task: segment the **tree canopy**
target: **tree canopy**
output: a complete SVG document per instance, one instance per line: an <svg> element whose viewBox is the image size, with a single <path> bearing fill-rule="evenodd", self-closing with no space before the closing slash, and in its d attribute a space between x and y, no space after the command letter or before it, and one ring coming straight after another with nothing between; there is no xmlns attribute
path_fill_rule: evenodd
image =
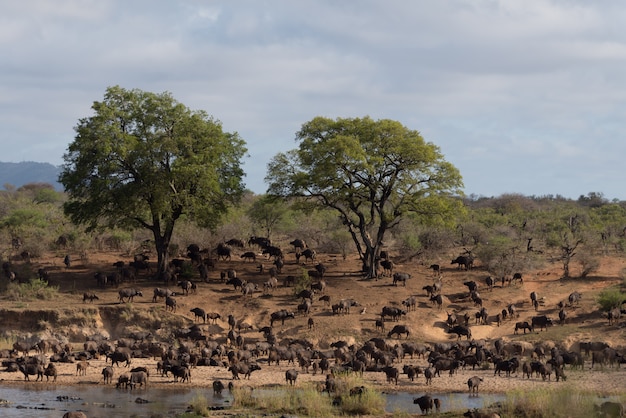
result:
<svg viewBox="0 0 626 418"><path fill-rule="evenodd" d="M86 225L89 231L99 227L144 228L152 231L159 260L159 270L163 269L167 260L167 251L176 221L184 216L206 226L214 226L230 204L236 202L243 192L241 159L246 153L245 143L237 133L224 133L220 122L207 115L204 111L192 111L177 101L168 93L156 94L135 89L129 90L116 86L107 88L103 101L92 104L94 115L79 120L74 141L69 145L59 179L70 197L63 207L66 213L74 223Z"/></svg>
<svg viewBox="0 0 626 418"><path fill-rule="evenodd" d="M426 217L443 216L455 207L459 209L461 201L449 198L461 193L462 181L459 171L451 164L446 161L437 146L424 140L419 132L407 128L393 120L374 120L368 117L361 118L335 119L317 117L303 125L296 137L300 148L276 155L269 163L266 179L269 185L268 194L278 196L304 198L306 202L335 210L351 235L363 262L364 270L370 278L376 276L376 262L386 232L397 224L403 215L410 212Z"/></svg>

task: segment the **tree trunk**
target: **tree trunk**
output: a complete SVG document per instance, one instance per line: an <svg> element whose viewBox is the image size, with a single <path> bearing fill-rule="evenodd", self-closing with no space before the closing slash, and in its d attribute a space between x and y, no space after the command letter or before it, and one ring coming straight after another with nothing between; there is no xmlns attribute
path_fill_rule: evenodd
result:
<svg viewBox="0 0 626 418"><path fill-rule="evenodd" d="M568 278L570 277L569 264L570 260L569 257L566 257L563 261L563 278L567 279Z"/></svg>
<svg viewBox="0 0 626 418"><path fill-rule="evenodd" d="M173 230L173 224L171 225L167 225L163 234L160 233L160 229L157 224L153 229L153 233L158 261L157 262L157 278L161 277L162 273L166 271L168 266L168 259L169 247Z"/></svg>
<svg viewBox="0 0 626 418"><path fill-rule="evenodd" d="M167 269L168 257L167 258L169 243L168 241L167 243L165 237L160 236L160 234L155 234L155 243L158 260L157 267L157 277L160 277L163 272Z"/></svg>

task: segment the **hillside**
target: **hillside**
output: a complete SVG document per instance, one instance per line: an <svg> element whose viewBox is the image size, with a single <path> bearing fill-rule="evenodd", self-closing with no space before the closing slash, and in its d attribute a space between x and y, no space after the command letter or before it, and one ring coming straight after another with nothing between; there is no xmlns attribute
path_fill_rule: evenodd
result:
<svg viewBox="0 0 626 418"><path fill-rule="evenodd" d="M0 185L10 184L17 188L29 183L48 183L54 186L58 190L63 190L62 185L57 182L61 169L49 163L27 161L18 163L10 162L0 162Z"/></svg>
<svg viewBox="0 0 626 418"><path fill-rule="evenodd" d="M582 280L561 280L559 264L548 265L537 271L525 272L523 284L496 286L491 292L482 285L487 274L479 266L469 271L459 270L442 259L444 307L438 309L429 302L422 287L433 282L433 272L422 265L397 263L396 270L412 273L406 287L393 285L390 278L378 280L362 280L358 272L359 261L353 256L346 260L334 254L320 254L317 259L328 267L326 292L336 304L341 298L353 298L360 304L347 314L335 314L315 296L311 315L315 324L311 330L307 325L308 317L301 315L273 326L278 339L297 338L305 339L321 349L328 349L332 342L339 340L360 344L374 337L387 337L386 333L376 329L375 324L383 306L402 306L400 302L412 294L417 297L417 307L398 321L412 329L408 340L430 344L457 341L456 336L445 332L446 312L469 313L473 339L484 340L488 346L496 339L536 343L542 342L548 347L557 344L567 349L578 350L578 341L604 341L615 347L626 345L623 322L609 326L606 316L598 311L596 297L603 288L622 284L621 272L626 263L620 258L604 258L598 275ZM166 286L145 273L133 284L123 283L120 288L135 287L144 293L132 303L119 303L118 287L99 288L93 278L96 271L112 272L116 261L130 262L128 258L114 252L98 252L82 260L72 253L76 262L68 269L63 266L63 254L48 254L29 263L15 259L14 266L17 271L36 271L41 266L50 272L50 283L61 288L55 300L11 301L4 296L0 301L2 309L0 330L5 337L31 335L34 340L48 336L64 336L76 350L80 350L86 337L100 335L114 339L149 330L156 339L172 342L173 330L194 325L194 316L189 310L196 307L220 314L223 319L199 325L207 337L225 343L228 330L226 318L230 313L238 320L254 325L252 330L242 331L246 344L264 340L258 328L269 325L270 313L280 309L295 310L300 300L294 296L294 287L282 287L282 279L288 275L301 276L303 270L313 266L296 264L293 253L287 255L287 262L279 278L281 286L268 295L259 291L248 298L220 280L220 272L230 268L236 269L239 277L262 286L269 276L259 272L258 265L263 264L266 272L272 263L260 256L255 263L244 261L236 254L231 261L220 261L210 275L208 282L202 282L196 274L193 279L197 284L196 292L176 295L177 307L176 312L168 312L162 299L153 302L153 288ZM386 384L384 373L367 371L365 379L388 390L419 391L464 391L468 377L477 374L485 378L484 390L497 392L546 384L539 378L525 379L519 374L514 378L494 377L492 369L464 370L451 377L444 375L427 388L422 377L411 383L403 374L397 386ZM610 394L623 392L624 371L589 372L590 358L584 370L567 370L569 384ZM514 334L514 322L528 320L534 315L545 314L556 319L558 303L574 291L582 292L583 297L580 303L566 308L569 319L565 325L555 325L543 331ZM258 360L264 370L254 374L247 384L256 385L283 383L285 370L294 366L284 363L270 366L262 354ZM471 302L463 282L468 280L480 283L483 302L490 314L488 325L476 325L473 318L477 309ZM93 368L87 378L76 378L72 365L60 365L62 383L98 383L105 360L91 361ZM193 380L186 385L206 385L212 378L231 380L227 367L199 367L193 370ZM506 320L499 326L493 320L495 314L511 303L515 304L520 317ZM538 312L533 310L528 296L531 291L537 292L541 301ZM325 375L304 373L299 381L323 382ZM16 374L0 373L5 383L20 382L22 377ZM133 364L144 364L156 371L156 359L134 359ZM92 303L83 303L83 292L93 292L100 298ZM425 360L406 357L401 364L427 365ZM156 376L150 380L156 384L173 382L171 378ZM404 341L400 340L386 338L392 345ZM174 283L168 286L175 291L182 290ZM397 323L387 322L387 331Z"/></svg>

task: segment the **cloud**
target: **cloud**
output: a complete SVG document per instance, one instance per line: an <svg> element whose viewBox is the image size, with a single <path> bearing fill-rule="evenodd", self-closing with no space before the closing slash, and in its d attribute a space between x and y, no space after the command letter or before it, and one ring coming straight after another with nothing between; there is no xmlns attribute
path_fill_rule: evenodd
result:
<svg viewBox="0 0 626 418"><path fill-rule="evenodd" d="M315 116L392 118L422 133L426 139L440 146L446 158L461 169L468 193L496 195L507 191L538 195L540 188L571 197L602 190L609 197L626 198L613 166L624 152L625 75L626 35L622 29L625 12L620 2L614 0L600 3L558 0L525 1L521 0L364 1L356 2L316 1L135 1L131 2L62 0L52 3L42 0L4 4L0 16L0 73L4 82L0 87L0 143L20 143L2 155L9 161L32 160L59 163L79 118L89 116L92 102L101 99L107 86L116 85L156 92L171 91L176 99L193 109L202 109L220 119L227 131L238 131L248 143L250 157L245 163L249 188L264 193L265 167L272 155L295 147L294 135L301 125ZM572 167L585 167L579 175Z"/></svg>

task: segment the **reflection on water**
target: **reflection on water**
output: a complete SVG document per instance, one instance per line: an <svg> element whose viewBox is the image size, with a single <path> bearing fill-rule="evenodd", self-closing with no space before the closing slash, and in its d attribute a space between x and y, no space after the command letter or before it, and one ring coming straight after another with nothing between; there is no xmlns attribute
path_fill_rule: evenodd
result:
<svg viewBox="0 0 626 418"><path fill-rule="evenodd" d="M79 386L71 387L48 385L29 384L22 386L0 387L0 398L11 402L0 409L0 417L9 417L58 418L68 411L82 410L89 418L118 418L162 416L168 417L184 412L193 399L199 395L205 397L211 406L230 406L233 397L226 391L220 396L213 396L212 388L203 389L199 388L182 390L174 389L148 388L144 390L139 389L131 391L119 390L109 386ZM134 401L138 398L145 399L149 403L138 403Z"/></svg>
<svg viewBox="0 0 626 418"><path fill-rule="evenodd" d="M439 398L441 402L441 412L456 411L478 408L484 408L494 403L504 401L507 396L500 394L480 394L477 396L471 396L467 393L428 393L434 398ZM413 413L421 413L418 405L413 404L413 399L422 396L422 394L396 393L390 393L386 395L387 400L386 411L390 413L401 411Z"/></svg>
<svg viewBox="0 0 626 418"><path fill-rule="evenodd" d="M109 386L100 385L71 387L51 385L26 384L21 386L0 387L0 399L9 400L9 404L0 408L0 417L60 418L66 411L82 410L90 418L122 418L135 417L139 418L155 416L169 417L184 412L196 397L203 396L212 407L230 407L233 398L227 390L220 396L214 396L211 388L177 389L149 388L131 391L119 390ZM462 410L470 408L480 408L505 399L505 395L491 394L481 394L477 396L470 396L466 393L440 393L431 395L441 400L442 412L453 410ZM413 404L413 399L421 395L405 393L391 393L385 395L387 400L386 410L391 413L401 411L412 413L419 413L419 407ZM136 403L137 398L145 399L149 403Z"/></svg>

